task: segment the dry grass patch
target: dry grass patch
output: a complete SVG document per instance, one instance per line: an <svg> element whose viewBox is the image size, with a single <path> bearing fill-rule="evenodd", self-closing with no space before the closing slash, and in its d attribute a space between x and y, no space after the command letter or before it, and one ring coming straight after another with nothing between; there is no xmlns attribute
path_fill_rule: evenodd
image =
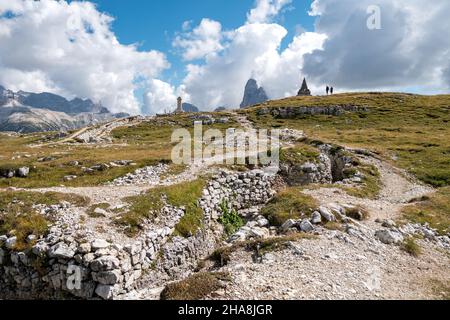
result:
<svg viewBox="0 0 450 320"><path fill-rule="evenodd" d="M204 179L197 179L197 180L170 186L153 188L141 195L127 198L124 200L130 204L128 211L121 214L118 223L124 227L127 235L131 237L135 236L140 230L142 222L147 219L153 220L166 203L176 207L185 207L185 214L175 228L175 234L187 237L194 235L203 224L203 211L198 205L197 201L201 197L203 189L206 183Z"/></svg>
<svg viewBox="0 0 450 320"><path fill-rule="evenodd" d="M432 280L431 283L432 289L435 295L441 299L444 300L450 300L450 281L449 281Z"/></svg>
<svg viewBox="0 0 450 320"><path fill-rule="evenodd" d="M258 115L257 111L261 106L244 111L248 116L250 120L260 127L267 128L279 126L302 130L312 139L360 148L365 148L376 152L386 159L391 160L395 165L405 169L423 181L436 187L450 186L450 141L448 137L450 133L450 95L423 96L398 93L351 93L322 97L296 97L267 102L263 106L279 107L347 105L366 106L368 111L346 112L339 116L315 115L309 115L301 116L295 119L279 119L269 115Z"/></svg>
<svg viewBox="0 0 450 320"><path fill-rule="evenodd" d="M27 192L0 191L0 234L6 234L11 233L17 237L17 244L15 250L24 250L33 244L27 243L26 238L30 235L34 235L38 238L45 235L53 217L44 217L33 209L33 205L41 204L46 205L53 205L58 204L64 201L68 202L76 206L85 206L89 203L89 199L73 194L66 194L50 192L47 193Z"/></svg>
<svg viewBox="0 0 450 320"><path fill-rule="evenodd" d="M194 274L187 278L181 281L169 284L165 288L161 294L161 300L200 300L206 298L212 293L224 287L224 281L231 281L231 276L227 273L208 273L200 273Z"/></svg>
<svg viewBox="0 0 450 320"><path fill-rule="evenodd" d="M263 239L252 240L240 242L235 243L230 246L222 247L217 249L210 255L208 259L215 262L221 267L227 265L231 260L231 255L235 252L240 249L244 249L255 252L259 254L263 254L269 252L278 251L283 250L287 248L290 242L297 241L303 239L311 240L316 238L316 236L312 234L304 233L296 233L292 234L279 237L275 237Z"/></svg>
<svg viewBox="0 0 450 320"><path fill-rule="evenodd" d="M408 206L403 209L403 214L402 221L409 221L422 224L427 223L432 227L438 230L440 234L447 234L450 230L450 187L440 189L433 194L429 196L422 198L420 202L415 203Z"/></svg>
<svg viewBox="0 0 450 320"><path fill-rule="evenodd" d="M261 211L264 216L268 219L272 226L280 226L289 219L299 219L308 216L318 207L318 203L313 197L303 194L299 188L291 187L292 188L287 188L278 193Z"/></svg>
<svg viewBox="0 0 450 320"><path fill-rule="evenodd" d="M404 240L400 247L402 250L408 253L412 256L415 257L419 257L422 252L421 247L417 244L416 240L412 237L408 237L408 238Z"/></svg>

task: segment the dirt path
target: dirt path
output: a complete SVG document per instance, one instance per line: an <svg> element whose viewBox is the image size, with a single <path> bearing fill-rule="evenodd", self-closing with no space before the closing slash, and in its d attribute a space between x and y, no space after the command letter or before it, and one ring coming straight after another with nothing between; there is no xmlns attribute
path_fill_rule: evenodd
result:
<svg viewBox="0 0 450 320"><path fill-rule="evenodd" d="M412 199L421 197L433 192L433 188L423 185L405 172L392 166L386 162L370 157L362 156L361 160L376 167L379 171L382 184L381 191L376 199L364 199L351 196L341 189L335 188L322 188L314 190L305 190L304 192L314 197L322 204L334 203L341 204L360 205L368 209L370 213L370 220L373 221L377 219L394 219L398 217L400 211L404 205L409 203Z"/></svg>
<svg viewBox="0 0 450 320"><path fill-rule="evenodd" d="M382 227L374 221L377 219L395 219L400 213L401 208L411 200L433 192L433 188L425 186L404 172L383 161L371 157L363 156L362 161L377 166L383 183L379 196L374 200L351 197L339 188L324 188L303 191L315 198L323 205L334 203L341 204L362 205L370 211L370 220L360 223L360 228L367 234L363 237L355 237L340 231L321 230L319 238L312 240L301 240L291 244L290 248L282 251L270 253L261 264L253 262L251 254L243 250L234 253L230 264L219 271L231 272L232 282L226 288L213 294L211 298L244 300L249 299L409 299L431 299L442 298L435 287L435 282L446 283L450 281L450 262L448 253L429 241L419 240L423 254L417 258L406 253L396 246L382 244L374 236L374 232Z"/></svg>

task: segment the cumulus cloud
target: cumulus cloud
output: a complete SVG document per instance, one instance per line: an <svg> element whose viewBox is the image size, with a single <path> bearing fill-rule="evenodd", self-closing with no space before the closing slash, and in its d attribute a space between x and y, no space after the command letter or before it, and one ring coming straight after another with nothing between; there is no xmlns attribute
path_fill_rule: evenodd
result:
<svg viewBox="0 0 450 320"><path fill-rule="evenodd" d="M218 106L237 106L242 98L244 87L246 82L256 70L258 65L262 64L269 59L269 57L277 54L277 50L281 41L287 34L286 29L279 25L275 24L247 24L235 30L229 34L230 42L225 50L219 55L211 57L207 60L205 64L200 65L190 64L187 68L187 75L183 82L186 87L186 91L190 94L193 103L203 109L208 110L214 109Z"/></svg>
<svg viewBox="0 0 450 320"><path fill-rule="evenodd" d="M133 93L142 81L148 81L158 76L161 71L169 66L164 54L156 51L143 52L138 50L137 45L121 45L111 29L112 18L98 11L93 3L87 2L73 2L46 0L38 1L24 0L0 0L0 83L14 90L37 91L35 92L48 91L58 93L70 98L76 96L100 101L114 112L123 111L133 113L140 113L140 106Z"/></svg>
<svg viewBox="0 0 450 320"><path fill-rule="evenodd" d="M284 7L292 2L292 0L257 0L256 3L255 8L251 9L247 16L247 23L262 23L271 22L273 18L277 16Z"/></svg>
<svg viewBox="0 0 450 320"><path fill-rule="evenodd" d="M223 49L221 42L223 36L222 33L222 27L220 23L216 21L208 19L202 19L200 24L190 32L186 32L176 37L173 42L174 47L182 49L183 53L183 58L188 61L198 59L202 59ZM183 29L186 30L190 28L190 22L183 23Z"/></svg>
<svg viewBox="0 0 450 320"><path fill-rule="evenodd" d="M143 114L148 115L156 114L156 113L160 114L168 112L172 112L176 110L177 105L176 105L178 96L182 96L185 100L189 100L189 94L186 93L184 86L180 86L176 88L168 83L158 79L152 79L148 84L148 89L144 95L144 105Z"/></svg>
<svg viewBox="0 0 450 320"><path fill-rule="evenodd" d="M374 3L370 0L362 0L357 2L350 0L315 0L312 6L311 14L317 16L316 31L328 35L322 51L317 51L305 56L304 71L315 83L322 84L329 83L344 89L377 89L381 88L398 89L413 87L427 88L435 92L450 85L450 81L444 77L450 68L450 39L448 35L450 28L450 21L448 17L450 10L450 2L446 0L436 0L430 5L426 0L380 0L376 2L380 9L381 16L381 29L370 30L367 26L368 13L367 8Z"/></svg>
<svg viewBox="0 0 450 320"><path fill-rule="evenodd" d="M321 48L325 36L314 33L304 33L294 38L293 42L281 53L279 49L282 40L287 34L287 29L277 24L247 24L235 30L230 36L231 40L223 54L211 58L203 65L188 65L188 74L183 83L191 98L193 103L206 110L212 110L218 106L237 107L242 100L245 84L250 77L255 78L266 90L269 96L273 98L283 97L295 94L299 89L301 78L301 71L303 63L303 55Z"/></svg>
<svg viewBox="0 0 450 320"><path fill-rule="evenodd" d="M245 83L251 77L255 78L265 89L269 96L274 99L294 95L299 88L302 77L306 76L314 94L322 94L326 85L331 85L340 90L413 90L424 92L442 92L443 88L450 87L450 38L445 36L450 28L450 20L446 17L450 11L450 3L446 0L437 0L424 11L426 0L381 0L377 2L381 13L381 29L371 30L366 25L371 14L367 9L374 4L372 0L315 0L312 4L310 14L317 17L314 33L301 30L283 51L280 46L288 31L280 24L270 23L289 1L278 1L260 0L248 14L246 23L235 30L227 31L220 51L204 59L203 63L187 65L187 75L183 82L186 93L190 95L191 102L206 110L211 110L218 106L237 107L241 101Z"/></svg>
<svg viewBox="0 0 450 320"><path fill-rule="evenodd" d="M243 96L245 85L249 78L254 78L264 87L271 98L279 98L295 94L299 89L301 82L301 72L303 65L303 56L321 48L326 35L312 32L304 32L295 36L285 50L280 51L281 42L287 35L287 30L281 25L271 22L291 0L257 0L252 10L248 13L246 23L235 30L222 30L220 23L204 18L198 27L189 32L176 36L173 46L184 49L183 56L186 60L193 60L203 58L202 62L188 64L186 68L187 75L178 89L167 83L158 82L158 86L152 86L146 94L146 104L149 112L162 112L161 106L174 101L177 95L183 96L184 100L194 104L203 110L212 110L219 106L234 107L239 106Z"/></svg>

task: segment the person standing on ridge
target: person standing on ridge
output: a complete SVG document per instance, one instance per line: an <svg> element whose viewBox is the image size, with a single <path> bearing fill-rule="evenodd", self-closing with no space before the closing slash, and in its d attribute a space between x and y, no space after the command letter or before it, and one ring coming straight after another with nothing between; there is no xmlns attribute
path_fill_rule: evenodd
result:
<svg viewBox="0 0 450 320"><path fill-rule="evenodd" d="M331 95L333 95L334 91L334 89L332 86L330 90Z"/></svg>
<svg viewBox="0 0 450 320"><path fill-rule="evenodd" d="M330 89L328 85L326 88L326 94L329 95L329 94Z"/></svg>

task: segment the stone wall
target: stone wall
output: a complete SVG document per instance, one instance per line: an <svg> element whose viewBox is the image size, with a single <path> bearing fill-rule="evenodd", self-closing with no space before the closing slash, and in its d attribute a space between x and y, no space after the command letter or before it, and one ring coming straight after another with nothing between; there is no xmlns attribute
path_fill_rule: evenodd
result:
<svg viewBox="0 0 450 320"><path fill-rule="evenodd" d="M248 208L254 205L267 202L273 194L270 185L270 177L259 170L243 173L222 172L213 178L204 190L199 203L204 212L204 228L190 238L173 237L176 225L185 213L184 209L166 206L161 210L161 220L156 226L149 222L145 224L143 232L130 244L112 243L99 238L97 234L86 231L80 218L80 209L71 207L68 203L50 207L40 206L41 214L59 217L46 237L39 239L29 239L35 243L30 249L20 252L14 251L15 237L0 236L0 298L27 299L73 298L92 299L114 299L135 289L138 282L145 272L164 271L171 277L176 277L183 273L190 272L194 269L199 258L204 257L214 251L217 241L223 240L223 230L216 220L221 214L219 206L223 199L229 200L230 205L238 209Z"/></svg>
<svg viewBox="0 0 450 320"><path fill-rule="evenodd" d="M344 180L345 176L343 171L354 167L354 157L344 150L346 149L333 147L332 145L327 144L323 144L318 146L320 153L315 161L309 161L302 163L280 163L280 174L288 184L293 186L300 185L304 185L316 183L327 184Z"/></svg>
<svg viewBox="0 0 450 320"><path fill-rule="evenodd" d="M257 110L257 115L265 115L269 114L277 118L295 118L299 116L308 115L327 115L338 116L346 112L356 112L367 111L367 107L362 106L346 105L336 105L332 106L289 106L283 107L261 108Z"/></svg>

